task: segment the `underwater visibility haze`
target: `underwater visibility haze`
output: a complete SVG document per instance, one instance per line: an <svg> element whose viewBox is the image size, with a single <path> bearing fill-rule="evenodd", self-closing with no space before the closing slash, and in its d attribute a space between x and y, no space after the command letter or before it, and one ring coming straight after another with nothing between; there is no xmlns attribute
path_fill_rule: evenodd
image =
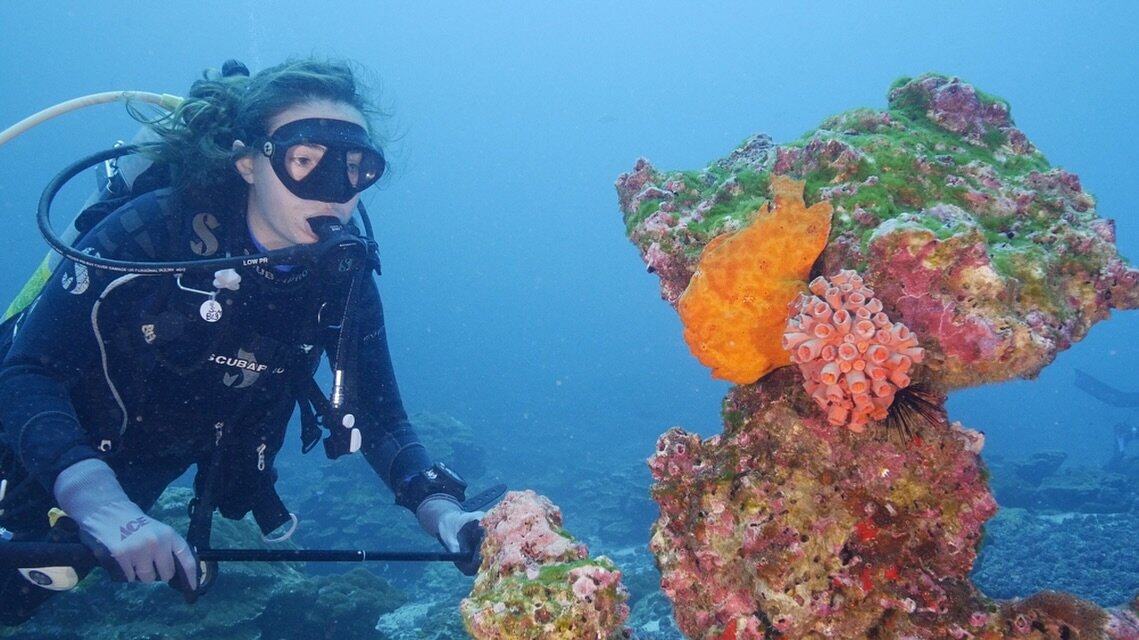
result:
<svg viewBox="0 0 1139 640"><path fill-rule="evenodd" d="M255 71L294 56L353 58L369 71L379 97L390 172L364 198L379 237L387 332L404 402L432 449L480 488L500 482L547 497L578 542L559 548L559 562L584 551L613 563L589 572L591 603L622 592L619 620L598 614L588 623L641 638L810 636L824 617L843 631L842 611L860 611L860 628L900 634L850 595L876 593L898 611L962 616L961 637L981 637L1007 619L1007 633L1102 628L1100 607L1120 607L1138 594L1139 488L1139 318L1122 283L1139 248L1133 160L1139 109L1139 7L1127 2L965 2L940 5L896 2L374 3L210 0L191 4L81 3L0 6L0 129L61 100L112 89L182 94L204 70L236 57ZM411 638L549 637L486 623L464 603L474 584L447 564L321 565L226 563L215 590L189 606L172 589L116 585L101 577L48 603L33 622L0 637L326 637ZM792 358L762 383L753 352L727 363L717 358L719 292L695 290L722 268L700 261L763 206L763 214L813 211L831 226L787 233L793 247L817 246L795 259L783 245L753 245L773 263L803 262L748 294L784 302L758 320L784 327L785 292L803 292L812 266L831 280L811 289L821 299L857 268L887 311L911 326L884 339L914 367L891 370L906 401L909 375L947 394L947 424L914 446L881 425L886 406L849 421L841 409L797 422L778 412L788 405L808 414L825 392L797 391L816 357ZM735 578L730 566L701 576L682 556L686 538L718 535L711 519L668 529L657 518L735 509L724 486L697 478L704 463L800 491L874 492L861 470L891 483L890 494L939 511L886 523L882 512L846 522L840 497L807 514L821 549L842 548L826 575L783 564ZM308 548L429 548L427 540L360 460L303 455L291 433L279 459L281 497L300 518L297 542ZM40 126L0 148L0 219L6 220L0 298L12 299L47 250L34 224L42 187L66 164L132 136L137 124L119 105L86 109ZM932 216L945 226L946 265L977 246L1001 277L1008 326L1030 317L1001 358L968 360L963 349L977 334L955 339L901 298L914 295L919 267L890 262ZM1020 194L1056 208L1054 251L1024 248L993 211ZM891 182L894 141L903 137L929 168ZM815 540L784 539L742 541L740 558L775 557L765 545L816 550ZM185 483L170 490L153 515L179 527L189 490ZM258 545L253 527L218 520L216 536L230 546ZM980 594L1005 601L1047 590L1069 591L1082 601L1026 600L1030 605L983 605ZM731 594L741 585L773 592L771 607L758 614ZM879 185L895 194L889 216L856 199ZM93 185L81 176L57 207L73 211ZM776 489L748 485L782 524ZM1076 272L1100 284L1074 292L1063 283ZM921 527L940 542L933 551L908 538ZM954 245L954 233L973 227L983 243ZM510 496L540 520L547 503ZM765 438L745 437L748 424L765 424ZM955 485L941 502L922 491ZM926 568L894 560L936 556ZM492 605L513 595L484 589ZM709 612L706 601L738 604ZM747 200L728 213L714 205ZM764 461L758 450L787 453Z"/></svg>

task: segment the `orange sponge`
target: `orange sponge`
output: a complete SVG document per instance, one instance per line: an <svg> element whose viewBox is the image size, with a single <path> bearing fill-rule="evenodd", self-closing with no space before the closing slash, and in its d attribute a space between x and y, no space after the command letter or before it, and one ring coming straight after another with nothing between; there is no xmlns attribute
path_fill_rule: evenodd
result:
<svg viewBox="0 0 1139 640"><path fill-rule="evenodd" d="M753 383L773 369L790 363L789 352L782 347L782 338L788 316L788 306L803 291L812 265L827 243L832 212L830 204L824 201L807 208L803 199L804 183L785 176L771 176L774 208L763 205L749 224L738 231L716 237L704 248L693 277L678 302L678 310L685 328L684 336L692 352L701 363L711 368L713 377L741 384Z"/></svg>

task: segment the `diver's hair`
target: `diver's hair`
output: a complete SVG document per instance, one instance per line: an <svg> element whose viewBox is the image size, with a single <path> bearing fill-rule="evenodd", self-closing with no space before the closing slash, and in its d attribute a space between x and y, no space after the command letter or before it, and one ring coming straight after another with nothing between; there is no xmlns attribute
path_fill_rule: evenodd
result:
<svg viewBox="0 0 1139 640"><path fill-rule="evenodd" d="M269 121L294 106L317 101L328 101L350 105L362 113L372 134L378 111L368 97L369 93L359 80L352 64L346 61L305 58L286 62L264 70L251 77L238 73L223 74L215 70L208 70L192 86L185 101L169 115L151 120L136 112L134 116L146 124L158 135L159 141L145 147L143 152L157 162L166 164L170 170L172 186L180 194L194 201L244 193L244 182L234 169L234 161L244 153L251 153L255 145L268 134ZM247 148L235 152L232 147L235 140L243 141Z"/></svg>

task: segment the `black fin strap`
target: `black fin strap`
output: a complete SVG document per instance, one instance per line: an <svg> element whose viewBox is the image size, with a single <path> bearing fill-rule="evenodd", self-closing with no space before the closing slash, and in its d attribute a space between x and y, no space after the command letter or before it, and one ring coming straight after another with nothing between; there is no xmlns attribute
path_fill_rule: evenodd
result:
<svg viewBox="0 0 1139 640"><path fill-rule="evenodd" d="M267 536L292 519L290 513L273 487L268 487L262 490L260 497L253 506L252 513L255 520L263 535Z"/></svg>
<svg viewBox="0 0 1139 640"><path fill-rule="evenodd" d="M193 549L197 550L209 548L212 526L213 513L216 506L213 499L214 485L213 480L217 475L221 457L221 447L216 442L210 456L210 460L204 474L200 465L194 484L194 490L195 494L188 504L189 518L189 524L186 540Z"/></svg>
<svg viewBox="0 0 1139 640"><path fill-rule="evenodd" d="M308 377L299 385L298 404L300 410L302 453L307 453L312 450L321 439L323 434L320 425L320 419L327 410L327 402L320 387L312 377Z"/></svg>

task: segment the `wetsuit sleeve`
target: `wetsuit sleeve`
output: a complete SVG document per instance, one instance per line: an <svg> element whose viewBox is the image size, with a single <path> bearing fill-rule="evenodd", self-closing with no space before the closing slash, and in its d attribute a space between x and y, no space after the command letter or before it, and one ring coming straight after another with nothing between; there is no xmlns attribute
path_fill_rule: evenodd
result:
<svg viewBox="0 0 1139 640"><path fill-rule="evenodd" d="M60 471L76 462L99 455L93 445L104 428L117 429L123 416L98 412L117 422L112 425L80 425L76 402L89 395L78 390L102 384L103 376L101 338L92 322L102 296L130 280L124 274L88 267L64 260L49 279L38 298L13 327L12 343L0 366L0 423L5 444L16 454L24 467L49 493ZM110 232L102 224L85 238L79 247L123 259L141 258L137 245L129 249L124 241L132 235L122 224ZM131 218L134 212L121 209L106 220ZM98 399L86 402L110 402L109 391Z"/></svg>
<svg viewBox="0 0 1139 640"><path fill-rule="evenodd" d="M359 328L360 343L358 354L360 404L363 416L361 449L366 459L380 477L393 491L403 479L430 466L432 462L408 418L401 399L394 373L387 341L381 300L374 280L367 278L358 298Z"/></svg>

